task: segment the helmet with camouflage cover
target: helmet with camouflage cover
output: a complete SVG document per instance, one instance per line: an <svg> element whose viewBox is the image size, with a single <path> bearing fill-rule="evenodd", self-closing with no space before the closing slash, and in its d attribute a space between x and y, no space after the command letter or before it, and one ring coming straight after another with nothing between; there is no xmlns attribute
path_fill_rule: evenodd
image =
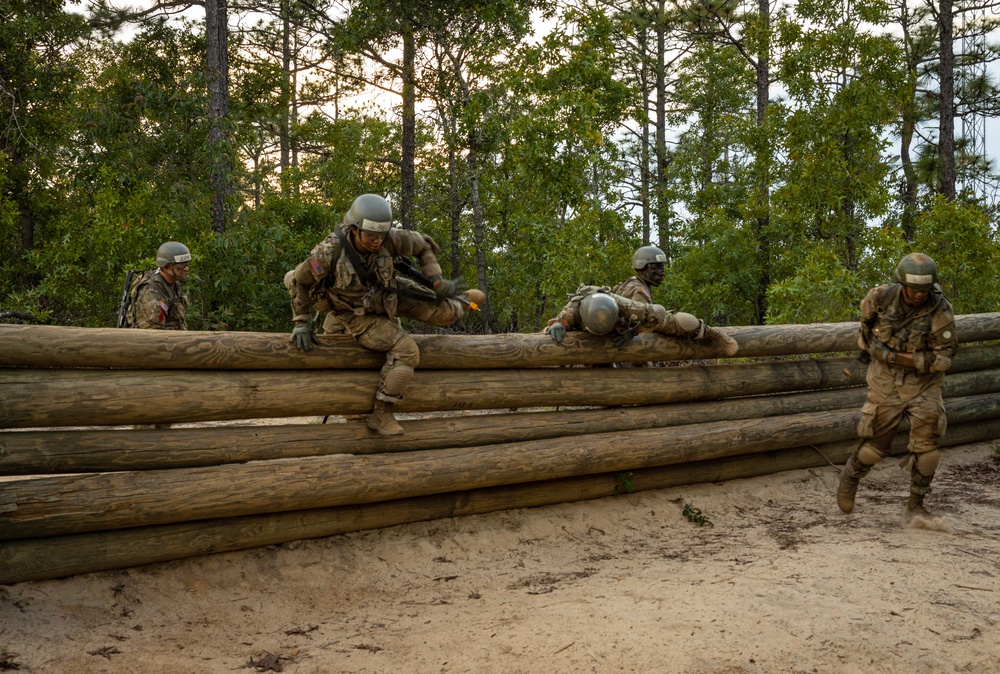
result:
<svg viewBox="0 0 1000 674"><path fill-rule="evenodd" d="M167 241L159 246L156 255L156 261L157 267L162 268L169 264L178 264L189 263L191 260L191 255L189 250L185 245L175 241Z"/></svg>
<svg viewBox="0 0 1000 674"><path fill-rule="evenodd" d="M632 266L634 270L641 270L651 263L666 264L666 258L665 253L657 247L653 246L643 246L636 250L633 256Z"/></svg>
<svg viewBox="0 0 1000 674"><path fill-rule="evenodd" d="M924 253L911 253L902 258L898 264L894 276L895 281L907 287L920 291L930 291L937 282L937 270L935 261Z"/></svg>
<svg viewBox="0 0 1000 674"><path fill-rule="evenodd" d="M344 222L363 231L379 234L387 234L392 225L392 213L390 205L382 196L374 194L363 194L356 198L344 218Z"/></svg>
<svg viewBox="0 0 1000 674"><path fill-rule="evenodd" d="M606 335L613 330L619 319L619 309L616 300L608 294L603 292L598 292L586 296L580 302L580 321L585 330L596 335Z"/></svg>

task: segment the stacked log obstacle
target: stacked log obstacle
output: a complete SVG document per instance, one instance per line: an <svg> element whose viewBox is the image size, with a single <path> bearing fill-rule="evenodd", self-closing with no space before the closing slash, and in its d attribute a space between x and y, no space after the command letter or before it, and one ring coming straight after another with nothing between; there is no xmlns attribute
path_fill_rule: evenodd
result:
<svg viewBox="0 0 1000 674"><path fill-rule="evenodd" d="M0 507L0 583L51 578L437 518L600 497L623 492L758 475L787 469L843 463L854 444L866 368L856 357L856 323L728 328L742 349L735 359L721 361L695 343L645 334L620 351L601 338L571 332L562 347L543 335L418 336L422 363L399 411L426 412L431 417L402 421L406 436L382 439L369 432L362 421L135 430L113 426L298 416L365 414L370 410L382 358L341 337L327 337L310 353L295 352L285 335L250 333L177 333L0 325L0 429ZM961 347L945 386L949 429L944 446L1000 438L1000 344L980 343L1000 339L1000 313L957 317ZM647 361L699 361L658 368L587 368L554 366ZM432 415L473 409L495 413ZM897 449L905 452L906 433L897 438Z"/></svg>

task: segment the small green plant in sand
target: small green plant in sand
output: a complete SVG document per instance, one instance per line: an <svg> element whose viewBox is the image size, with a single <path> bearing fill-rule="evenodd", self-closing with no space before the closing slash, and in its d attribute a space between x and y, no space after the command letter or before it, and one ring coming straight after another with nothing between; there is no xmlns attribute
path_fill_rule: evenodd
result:
<svg viewBox="0 0 1000 674"><path fill-rule="evenodd" d="M682 513L687 520L700 526L710 525L711 523L707 516L703 514L701 510L692 506L691 504L685 503Z"/></svg>

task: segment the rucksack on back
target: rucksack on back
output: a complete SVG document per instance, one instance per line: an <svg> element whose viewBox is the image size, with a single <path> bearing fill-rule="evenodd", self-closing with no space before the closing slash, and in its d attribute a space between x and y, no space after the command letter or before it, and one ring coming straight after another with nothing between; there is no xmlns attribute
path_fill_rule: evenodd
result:
<svg viewBox="0 0 1000 674"><path fill-rule="evenodd" d="M117 312L117 328L136 328L136 320L135 304L140 287L146 284L156 272L155 268L143 271L137 270L129 270L126 275L123 291L122 299Z"/></svg>

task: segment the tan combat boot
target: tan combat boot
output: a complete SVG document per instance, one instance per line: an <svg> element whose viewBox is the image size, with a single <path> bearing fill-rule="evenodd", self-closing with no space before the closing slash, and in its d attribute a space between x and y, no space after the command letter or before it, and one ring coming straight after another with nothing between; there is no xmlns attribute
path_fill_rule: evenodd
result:
<svg viewBox="0 0 1000 674"><path fill-rule="evenodd" d="M856 453L849 458L843 469L841 474L837 492L837 500L839 508L845 513L850 513L853 509L857 490L860 479L869 472L870 468L865 466L858 461Z"/></svg>
<svg viewBox="0 0 1000 674"><path fill-rule="evenodd" d="M930 484L933 476L925 476L920 474L914 466L911 476L911 490L907 506L907 517L925 516L930 517L934 516L924 507L924 500L927 493L930 489Z"/></svg>
<svg viewBox="0 0 1000 674"><path fill-rule="evenodd" d="M459 297L468 302L470 309L477 310L482 307L486 299L485 293L478 289L472 288L460 294Z"/></svg>
<svg viewBox="0 0 1000 674"><path fill-rule="evenodd" d="M393 404L380 400L375 400L373 413L368 417L367 426L372 430L384 437L399 436L405 434L403 429L394 417L392 412Z"/></svg>
<svg viewBox="0 0 1000 674"><path fill-rule="evenodd" d="M706 325L704 327L704 335L702 339L709 344L717 348L726 356L734 356L738 351L738 343L728 334L717 328Z"/></svg>
<svg viewBox="0 0 1000 674"><path fill-rule="evenodd" d="M907 506L907 517L911 518L919 516L925 516L930 517L933 515L924 507L924 502L925 494L920 494L911 492Z"/></svg>

